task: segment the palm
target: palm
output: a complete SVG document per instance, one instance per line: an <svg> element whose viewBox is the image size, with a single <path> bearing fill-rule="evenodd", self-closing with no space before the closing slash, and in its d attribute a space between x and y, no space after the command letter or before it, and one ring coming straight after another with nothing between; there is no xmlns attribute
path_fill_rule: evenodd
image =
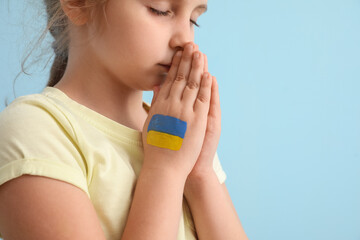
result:
<svg viewBox="0 0 360 240"><path fill-rule="evenodd" d="M212 166L213 161L216 151L220 136L221 128L221 117L219 97L217 84L215 76L213 77L213 81L211 97L210 107L208 116L207 125L205 136L202 148L198 159L190 174L190 175L195 174L204 173L212 171Z"/></svg>

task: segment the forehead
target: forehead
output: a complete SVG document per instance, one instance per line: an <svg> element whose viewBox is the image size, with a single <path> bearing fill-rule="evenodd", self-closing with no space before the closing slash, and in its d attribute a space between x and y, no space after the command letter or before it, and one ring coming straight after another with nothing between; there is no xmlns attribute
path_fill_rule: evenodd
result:
<svg viewBox="0 0 360 240"><path fill-rule="evenodd" d="M175 6L186 6L193 9L197 9L201 10L205 12L207 9L207 0L153 0L151 1L158 2L168 2Z"/></svg>

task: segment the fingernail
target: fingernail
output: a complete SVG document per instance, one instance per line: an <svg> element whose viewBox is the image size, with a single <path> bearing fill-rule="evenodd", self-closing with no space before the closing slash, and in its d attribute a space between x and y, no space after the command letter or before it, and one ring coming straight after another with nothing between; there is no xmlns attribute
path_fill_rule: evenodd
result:
<svg viewBox="0 0 360 240"><path fill-rule="evenodd" d="M197 51L195 54L194 52L194 57L197 58L199 58L200 55Z"/></svg>

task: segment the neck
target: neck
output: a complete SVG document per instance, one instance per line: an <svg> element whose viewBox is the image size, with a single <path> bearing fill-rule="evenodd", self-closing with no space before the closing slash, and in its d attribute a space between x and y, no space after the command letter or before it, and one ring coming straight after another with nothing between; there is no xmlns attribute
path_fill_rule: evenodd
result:
<svg viewBox="0 0 360 240"><path fill-rule="evenodd" d="M121 84L122 80L111 79L111 77L98 69L94 69L83 64L77 66L69 61L69 63L63 77L55 87L61 90L75 101L111 119L121 124L139 131L142 131L143 126L147 116L147 114L143 107L142 91L131 89Z"/></svg>

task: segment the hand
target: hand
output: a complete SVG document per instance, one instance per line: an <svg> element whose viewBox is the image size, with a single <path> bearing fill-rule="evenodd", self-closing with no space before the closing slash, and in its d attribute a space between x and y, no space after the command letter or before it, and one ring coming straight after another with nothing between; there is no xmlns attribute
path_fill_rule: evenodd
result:
<svg viewBox="0 0 360 240"><path fill-rule="evenodd" d="M160 90L155 94L149 114L144 126L142 135L144 148L144 163L143 168L167 169L170 168L188 175L193 168L198 158L203 144L207 123L207 119L209 111L212 80L210 74L203 73L204 67L204 60L202 54L196 51L193 43L190 43L185 46L184 52L179 52L174 56L172 64L166 79ZM186 132L180 149L177 151L151 145L147 143L147 129L150 121L155 114L159 114L176 118L186 122L187 126ZM197 52L198 58L195 57Z"/></svg>
<svg viewBox="0 0 360 240"><path fill-rule="evenodd" d="M187 184L189 184L193 181L196 181L200 179L209 175L213 174L213 162L219 141L221 132L221 115L219 95L219 91L217 82L216 78L212 75L212 82L211 95L210 106L207 121L206 133L201 152L194 167L189 175L187 180ZM207 57L204 53L204 72L208 72L208 66Z"/></svg>

